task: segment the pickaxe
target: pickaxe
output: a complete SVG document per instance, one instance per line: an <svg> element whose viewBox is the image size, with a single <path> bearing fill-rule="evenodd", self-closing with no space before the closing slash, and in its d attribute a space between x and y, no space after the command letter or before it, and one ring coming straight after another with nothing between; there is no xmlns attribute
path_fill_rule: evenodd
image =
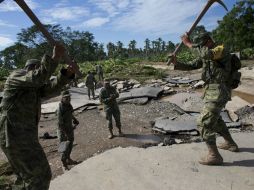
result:
<svg viewBox="0 0 254 190"><path fill-rule="evenodd" d="M47 40L49 44L53 46L57 43L52 36L43 25L33 12L28 6L25 2L24 0L14 0L23 10L32 21L42 33ZM71 60L67 52L66 52L64 56L64 61L69 65L73 66L73 69L74 67L76 73L78 76L82 76L82 73L81 73L77 64ZM0 3L4 1L5 0L0 0Z"/></svg>
<svg viewBox="0 0 254 190"><path fill-rule="evenodd" d="M218 2L220 4L228 11L227 7L226 6L223 2L222 0L208 0L207 4L205 6L202 11L196 19L195 21L187 33L189 35L191 34L199 22L211 6L213 3ZM172 52L172 56L177 56L175 55L179 52L180 48L183 44L183 42L181 42L177 47L173 53ZM171 62L172 64L172 58L174 57L169 58L169 59L167 63L169 65Z"/></svg>

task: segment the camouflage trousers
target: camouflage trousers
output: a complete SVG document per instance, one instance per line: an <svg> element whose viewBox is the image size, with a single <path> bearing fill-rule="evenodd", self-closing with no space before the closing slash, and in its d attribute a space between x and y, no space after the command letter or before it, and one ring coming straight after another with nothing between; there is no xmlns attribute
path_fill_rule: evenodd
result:
<svg viewBox="0 0 254 190"><path fill-rule="evenodd" d="M200 116L197 121L198 128L203 139L205 141L210 144L216 145L216 133L223 134L229 134L228 128L227 127L220 114L223 108L225 107L226 103L227 102L206 102L204 106Z"/></svg>
<svg viewBox="0 0 254 190"><path fill-rule="evenodd" d="M69 141L70 143L67 149L62 153L61 154L61 161L65 162L68 159L70 159L70 157L73 147L74 138L74 134L73 130L72 130L67 133L63 131L58 129L58 138L60 143L65 141Z"/></svg>
<svg viewBox="0 0 254 190"><path fill-rule="evenodd" d="M90 100L90 96L92 93L93 99L95 97L94 86L89 86L87 87L88 91L88 96Z"/></svg>
<svg viewBox="0 0 254 190"><path fill-rule="evenodd" d="M5 146L1 146L1 147L13 169L14 173L18 176L19 182L14 184L12 188L14 190L48 190L51 178L51 172L50 167L45 154L39 142L37 143L30 144L26 146L22 145L11 145L7 149Z"/></svg>
<svg viewBox="0 0 254 190"><path fill-rule="evenodd" d="M104 73L100 72L96 74L98 74L99 81L103 81L103 74Z"/></svg>
<svg viewBox="0 0 254 190"><path fill-rule="evenodd" d="M121 128L120 114L121 116L120 111L118 107L116 108L112 108L108 109L105 111L106 115L106 118L108 123L108 127L109 129L113 129L112 118L113 116L114 118L116 123L116 127L119 128Z"/></svg>

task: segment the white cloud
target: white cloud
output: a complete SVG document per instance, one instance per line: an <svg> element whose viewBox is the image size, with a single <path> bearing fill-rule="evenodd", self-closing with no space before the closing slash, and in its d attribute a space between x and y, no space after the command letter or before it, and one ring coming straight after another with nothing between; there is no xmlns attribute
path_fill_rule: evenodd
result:
<svg viewBox="0 0 254 190"><path fill-rule="evenodd" d="M51 20L52 22L58 20L66 21L69 20L74 20L82 17L85 16L89 15L89 10L83 7L73 6L71 7L57 7L50 9L44 10L42 11L42 15L47 15L45 16L44 16L44 20Z"/></svg>
<svg viewBox="0 0 254 190"><path fill-rule="evenodd" d="M8 23L2 20L0 20L0 26L9 27L17 27L15 25L11 24Z"/></svg>
<svg viewBox="0 0 254 190"><path fill-rule="evenodd" d="M82 26L89 28L92 28L99 27L109 22L110 20L109 18L95 17L97 18L93 18L84 22L83 22Z"/></svg>
<svg viewBox="0 0 254 190"><path fill-rule="evenodd" d="M11 0L7 0L3 1L0 5L0 12L15 11L21 11L21 9L13 0L9 1ZM26 2L28 6L32 9L35 9L39 7L38 3L37 3L32 0L27 0L24 2Z"/></svg>
<svg viewBox="0 0 254 190"><path fill-rule="evenodd" d="M11 39L7 37L1 36L0 37L0 47L6 47L12 44L13 43L15 42Z"/></svg>
<svg viewBox="0 0 254 190"><path fill-rule="evenodd" d="M127 8L130 4L130 0L90 0L89 2L96 5L99 9L106 12L107 13L109 17L113 17L119 14L120 14L120 12Z"/></svg>
<svg viewBox="0 0 254 190"><path fill-rule="evenodd" d="M156 34L158 35L169 34L182 33L188 29L193 21L190 17L196 16L200 12L206 1L204 0L191 0L193 1L185 0L133 0L131 8L115 20L113 23L114 28L118 30L130 31L142 33Z"/></svg>

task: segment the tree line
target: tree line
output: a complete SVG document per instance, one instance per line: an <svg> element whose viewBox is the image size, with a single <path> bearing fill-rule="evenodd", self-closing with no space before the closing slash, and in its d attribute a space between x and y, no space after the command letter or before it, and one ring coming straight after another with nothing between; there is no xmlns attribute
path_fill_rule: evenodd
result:
<svg viewBox="0 0 254 190"><path fill-rule="evenodd" d="M121 41L114 43L110 42L107 44L96 42L93 34L87 31L81 31L73 30L68 26L65 30L59 25L46 25L46 27L56 40L61 41L65 44L70 55L74 59L78 62L93 61L103 60L111 58L127 59L132 58L137 58L155 61L165 61L169 52L173 52L175 48L176 44L170 41L164 41L163 39L159 38L155 40L145 39L143 48L139 48L136 41L132 40L127 44L124 45ZM214 30L211 33L213 37L218 43L222 43L229 47L230 51L238 51L247 52L249 56L254 55L254 0L240 0L242 1L237 1L232 10L225 15L221 21L218 21L218 27ZM1 68L10 69L23 67L27 59L32 58L39 57L51 49L45 39L35 26L20 30L22 31L17 34L17 42L13 45L4 49L0 53L0 62ZM196 34L205 30L205 26L198 26L194 32ZM187 51L185 48L183 51Z"/></svg>

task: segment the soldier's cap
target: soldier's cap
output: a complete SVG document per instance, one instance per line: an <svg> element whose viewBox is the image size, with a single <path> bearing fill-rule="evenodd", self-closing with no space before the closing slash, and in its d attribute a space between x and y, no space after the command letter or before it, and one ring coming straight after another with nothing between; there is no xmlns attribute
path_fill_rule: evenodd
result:
<svg viewBox="0 0 254 190"><path fill-rule="evenodd" d="M104 83L110 83L110 79L106 78L104 79Z"/></svg>
<svg viewBox="0 0 254 190"><path fill-rule="evenodd" d="M36 59L30 59L26 61L25 68L29 67L33 65L40 65L41 64L40 60Z"/></svg>
<svg viewBox="0 0 254 190"><path fill-rule="evenodd" d="M61 95L63 96L61 97L70 97L71 95L69 91L67 90L63 91L62 91Z"/></svg>
<svg viewBox="0 0 254 190"><path fill-rule="evenodd" d="M193 46L204 46L209 39L212 39L209 33L207 32L202 32L193 37Z"/></svg>

